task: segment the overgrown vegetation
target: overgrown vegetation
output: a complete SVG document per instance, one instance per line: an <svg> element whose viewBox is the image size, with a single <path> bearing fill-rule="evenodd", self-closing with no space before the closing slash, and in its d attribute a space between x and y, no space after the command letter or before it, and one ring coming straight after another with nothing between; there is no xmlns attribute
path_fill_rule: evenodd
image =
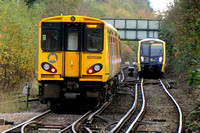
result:
<svg viewBox="0 0 200 133"><path fill-rule="evenodd" d="M171 76L175 76L180 78L180 80L184 81L188 81L188 84L191 86L189 91L192 91L194 89L200 89L200 2L195 0L179 0L179 1L174 4L176 5L171 5L165 15L162 27L160 36L167 44L167 48L168 66L167 73L170 73ZM199 131L200 127L199 122L199 114L200 116L199 107L200 109L199 101L200 97L197 97L197 103L198 103L196 108L191 114L191 122L188 127L187 126L189 132L194 131Z"/></svg>
<svg viewBox="0 0 200 133"><path fill-rule="evenodd" d="M8 88L12 90L17 85L23 81L31 80L33 78L34 68L34 62L36 47L37 40L38 22L39 24L38 10L36 10L28 9L25 3L22 2L17 5L15 3L7 1L1 1L0 4L0 18L1 16L0 23L0 34L2 35L1 40L0 40L2 44L0 49L0 53L1 59L0 57L1 66L3 66L0 77L1 89L4 88Z"/></svg>
<svg viewBox="0 0 200 133"><path fill-rule="evenodd" d="M167 50L169 62L171 64L170 67L171 69L173 66L173 73L180 74L185 74L185 72L192 72L193 70L197 70L198 67L199 69L200 53L200 18L199 13L200 2L195 1L181 0L178 2L173 6L171 6L170 10L167 12L164 20L161 32L161 39L165 40L167 44Z"/></svg>

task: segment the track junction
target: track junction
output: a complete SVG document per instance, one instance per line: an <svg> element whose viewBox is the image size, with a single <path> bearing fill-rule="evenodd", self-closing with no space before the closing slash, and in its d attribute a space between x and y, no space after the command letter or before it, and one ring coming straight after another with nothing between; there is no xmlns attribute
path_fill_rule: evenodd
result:
<svg viewBox="0 0 200 133"><path fill-rule="evenodd" d="M7 130L2 133L22 132L21 133L33 132L41 133L45 132L72 133L80 132L87 133L104 133L127 132L125 133L134 132L157 132L161 133L170 132L176 132L181 133L182 127L182 115L181 110L179 106L175 100L169 93L166 88L161 79L155 79L151 80L147 79L136 79L136 74L133 73L132 75L127 71L127 67L122 68L122 77L121 84L116 94L112 95L108 101L102 104L98 105L91 110L85 111L87 112L81 114L77 114L73 119L66 119L72 114L55 114L49 110ZM58 121L53 120L57 117L61 117L66 118ZM49 122L54 121L53 123ZM159 104L159 106L155 106Z"/></svg>

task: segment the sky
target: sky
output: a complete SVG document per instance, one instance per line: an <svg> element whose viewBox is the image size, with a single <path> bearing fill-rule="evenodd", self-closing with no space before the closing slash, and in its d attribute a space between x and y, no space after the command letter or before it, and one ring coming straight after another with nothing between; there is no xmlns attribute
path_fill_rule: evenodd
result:
<svg viewBox="0 0 200 133"><path fill-rule="evenodd" d="M151 4L151 7L156 11L160 10L161 11L166 11L167 9L167 5L171 2L172 4L174 0L149 0Z"/></svg>

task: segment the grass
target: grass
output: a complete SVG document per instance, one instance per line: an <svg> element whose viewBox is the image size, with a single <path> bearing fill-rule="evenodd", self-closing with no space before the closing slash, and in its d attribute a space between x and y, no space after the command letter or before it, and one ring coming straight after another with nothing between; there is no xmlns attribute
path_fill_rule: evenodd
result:
<svg viewBox="0 0 200 133"><path fill-rule="evenodd" d="M25 100L26 100L26 96L24 95L23 95L22 91L23 87L19 89L15 88L15 91L4 91L0 90L0 113L10 113L24 111L27 109L26 106L26 102L21 102ZM33 84L32 87L32 96L31 94L30 98L36 97L37 93L38 95L37 81L33 81L32 84Z"/></svg>

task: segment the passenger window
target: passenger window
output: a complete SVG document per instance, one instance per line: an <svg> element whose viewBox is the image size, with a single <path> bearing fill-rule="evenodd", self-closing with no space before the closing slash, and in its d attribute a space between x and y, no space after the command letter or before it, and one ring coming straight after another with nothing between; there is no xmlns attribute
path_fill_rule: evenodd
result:
<svg viewBox="0 0 200 133"><path fill-rule="evenodd" d="M72 33L68 33L68 43L67 50L73 50L71 51L75 50L78 50L78 33L76 32L70 32Z"/></svg>
<svg viewBox="0 0 200 133"><path fill-rule="evenodd" d="M58 48L58 43L59 45L58 40L59 42L58 37L58 32L56 31L44 31L42 34L42 49L45 50L57 50Z"/></svg>

